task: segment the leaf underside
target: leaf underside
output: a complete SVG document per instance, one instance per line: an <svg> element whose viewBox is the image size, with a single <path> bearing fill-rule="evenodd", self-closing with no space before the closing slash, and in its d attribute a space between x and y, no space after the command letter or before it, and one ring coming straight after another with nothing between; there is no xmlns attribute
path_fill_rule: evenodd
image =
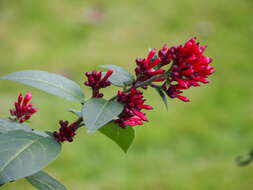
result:
<svg viewBox="0 0 253 190"><path fill-rule="evenodd" d="M5 133L13 130L17 130L32 131L32 129L28 126L24 124L21 124L17 122L1 118L0 119L0 134L3 133Z"/></svg>
<svg viewBox="0 0 253 190"><path fill-rule="evenodd" d="M26 177L26 180L39 190L67 190L67 188L65 186L55 179L47 174L47 173L43 171L40 171L28 177Z"/></svg>
<svg viewBox="0 0 253 190"><path fill-rule="evenodd" d="M21 130L14 130L0 135L0 184L4 184L4 183L12 181L29 176L39 171L44 167L54 160L55 160L61 149L61 145L52 137L48 135L46 136L42 136L29 132Z"/></svg>
<svg viewBox="0 0 253 190"><path fill-rule="evenodd" d="M119 66L113 65L103 65L99 67L110 69L111 69L113 70L113 74L110 76L108 80L114 85L116 86L123 87L130 85L133 83L134 79L133 75L123 68ZM103 76L104 76L106 72L102 72Z"/></svg>
<svg viewBox="0 0 253 190"><path fill-rule="evenodd" d="M79 117L82 117L82 112L78 110L72 109L74 108L69 108L68 111Z"/></svg>
<svg viewBox="0 0 253 190"><path fill-rule="evenodd" d="M69 100L83 102L84 100L84 94L79 85L77 84L73 81L67 78L60 75L55 74L44 71L34 70L25 70L23 71L15 72L7 75L0 78L0 80L10 80L25 84L39 89L51 94L62 97Z"/></svg>

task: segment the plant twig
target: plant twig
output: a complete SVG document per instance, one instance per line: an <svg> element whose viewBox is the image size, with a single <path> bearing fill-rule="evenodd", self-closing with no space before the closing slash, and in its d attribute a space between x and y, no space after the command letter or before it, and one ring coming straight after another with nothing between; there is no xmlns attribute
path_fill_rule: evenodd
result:
<svg viewBox="0 0 253 190"><path fill-rule="evenodd" d="M134 85L130 87L123 91L123 92L127 92L131 91L131 89L135 88L139 88L150 84L157 79L164 77L168 77L168 72L165 73L160 75L156 75L152 77L145 81L138 83L137 83ZM118 95L113 96L110 100L109 98L109 101L112 101L116 99Z"/></svg>

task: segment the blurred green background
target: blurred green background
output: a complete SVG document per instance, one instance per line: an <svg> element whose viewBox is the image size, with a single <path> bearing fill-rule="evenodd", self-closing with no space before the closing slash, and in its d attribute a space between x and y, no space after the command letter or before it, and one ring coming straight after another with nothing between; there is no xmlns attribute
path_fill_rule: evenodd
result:
<svg viewBox="0 0 253 190"><path fill-rule="evenodd" d="M189 190L203 189L208 190L251 190L253 186L253 165L241 168L234 163L235 156L245 153L253 147L253 91L252 87L253 77L252 51L253 33L253 0L182 0L178 1L166 0L131 0L125 1L95 0L0 0L0 76L23 69L38 69L62 74L82 84L84 80L84 72L96 69L102 64L117 64L133 71L135 58L146 56L149 47L159 48L166 43L170 45L181 44L193 36L197 36L202 44L209 44L206 54L214 59L213 64L217 71L211 78L211 84L197 88L193 88L184 94L191 98L191 103L184 103L177 100L169 100L169 111L166 111L159 97L151 90L146 92L147 102L155 107L154 111L147 112L150 122L142 127L136 127L137 138L126 156L114 143L100 134L90 135L86 134L85 130L80 130L75 142L65 144L59 159L45 169L61 181L71 190L127 190L131 189L136 190L142 189ZM26 92L32 90L34 95L33 104L41 109L31 121L34 128L45 130L57 130L57 120L63 119L74 120L74 116L64 110L70 107L77 108L81 107L74 102L69 102L14 82L1 82L0 86L1 98L0 117L8 117L8 111L19 92ZM2 187L5 190L34 190L25 180L20 180ZM108 97L117 91L112 88L107 91ZM84 88L88 95L88 89Z"/></svg>

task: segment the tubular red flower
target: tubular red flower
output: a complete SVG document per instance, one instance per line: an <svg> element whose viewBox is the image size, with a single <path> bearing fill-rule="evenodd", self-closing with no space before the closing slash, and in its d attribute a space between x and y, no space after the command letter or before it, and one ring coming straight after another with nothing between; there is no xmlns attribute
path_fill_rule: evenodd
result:
<svg viewBox="0 0 253 190"><path fill-rule="evenodd" d="M144 109L148 110L153 109L151 106L147 105L144 104L145 100L143 97L142 92L136 89L131 89L131 91L129 92L125 92L119 91L118 93L118 97L117 101L124 104L124 108L122 112L119 116L119 119L115 120L115 122L119 124L120 127L125 128L128 126L143 125L143 121L148 121L147 117L146 117L145 113L141 112L142 109Z"/></svg>
<svg viewBox="0 0 253 190"><path fill-rule="evenodd" d="M185 102L189 102L190 101L189 98L186 97L181 95L176 95L177 98Z"/></svg>
<svg viewBox="0 0 253 190"><path fill-rule="evenodd" d="M106 73L104 77L101 81L102 82L103 82L107 81L109 77L113 74L113 70L111 69L109 69Z"/></svg>
<svg viewBox="0 0 253 190"><path fill-rule="evenodd" d="M84 82L85 85L91 87L93 92L92 97L95 98L99 98L103 97L103 93L101 93L98 91L102 88L105 88L111 85L111 82L107 79L112 75L113 71L114 70L110 70L112 69L108 70L103 78L102 77L102 72L98 72L94 70L95 71L90 72L86 72L85 74L88 79L88 81Z"/></svg>
<svg viewBox="0 0 253 190"><path fill-rule="evenodd" d="M161 64L164 65L166 65L170 63L172 59L170 52L170 48L166 45L165 45L159 50L158 55L161 60Z"/></svg>
<svg viewBox="0 0 253 190"><path fill-rule="evenodd" d="M21 123L25 122L26 120L30 119L31 116L39 110L37 108L33 108L33 106L32 104L28 104L29 102L32 98L32 94L29 92L25 95L24 99L23 97L21 93L20 93L18 97L18 101L14 103L15 109L10 109L10 114L15 117L14 119Z"/></svg>
<svg viewBox="0 0 253 190"><path fill-rule="evenodd" d="M161 63L161 59L159 58L157 58L153 60L148 66L149 70L150 69L154 67Z"/></svg>
<svg viewBox="0 0 253 190"><path fill-rule="evenodd" d="M141 82L147 80L152 77L152 76L161 74L165 73L165 70L156 68L160 63L161 65L161 58L156 55L156 51L155 49L151 49L148 54L147 58L142 59L140 58L136 59L136 62L137 66L135 70L135 71L137 78L136 82ZM159 79L162 81L163 78Z"/></svg>

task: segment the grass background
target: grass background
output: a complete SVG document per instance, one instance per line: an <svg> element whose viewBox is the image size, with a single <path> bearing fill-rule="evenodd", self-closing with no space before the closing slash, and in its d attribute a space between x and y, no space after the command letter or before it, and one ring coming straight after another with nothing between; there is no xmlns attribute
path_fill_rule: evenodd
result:
<svg viewBox="0 0 253 190"><path fill-rule="evenodd" d="M81 84L84 80L84 72L96 69L99 64L114 64L126 67L131 71L135 66L134 61L136 57L145 57L149 47L159 48L166 43L170 45L181 44L193 36L197 36L203 44L209 44L206 54L214 59L213 63L217 71L211 78L211 84L198 88L194 88L185 93L191 99L191 103L185 103L175 100L169 100L169 108L168 113L157 95L153 91L145 93L149 103L155 107L154 111L147 112L150 122L142 127L136 127L137 137L127 156L110 140L99 134L87 135L84 129L80 131L74 143L66 143L58 160L45 169L60 180L71 190L123 190L130 189L137 190L141 189L190 190L202 189L209 190L251 190L253 185L253 170L252 165L242 168L235 166L234 159L237 155L242 154L253 148L253 100L252 77L253 7L253 0L182 0L178 1L150 0L107 1L97 0L45 0L41 1L29 0L0 0L0 76L23 69L38 69L63 74L71 78ZM57 120L64 119L73 120L74 116L63 110L71 107L79 109L79 105L15 83L2 81L0 85L1 99L0 117L8 117L8 110L19 92L32 91L34 95L33 102L40 110L32 120L32 127L44 130L57 130ZM20 180L2 187L5 190L34 190L25 180ZM110 95L115 94L115 89L106 91ZM94 18L95 13L99 15Z"/></svg>

